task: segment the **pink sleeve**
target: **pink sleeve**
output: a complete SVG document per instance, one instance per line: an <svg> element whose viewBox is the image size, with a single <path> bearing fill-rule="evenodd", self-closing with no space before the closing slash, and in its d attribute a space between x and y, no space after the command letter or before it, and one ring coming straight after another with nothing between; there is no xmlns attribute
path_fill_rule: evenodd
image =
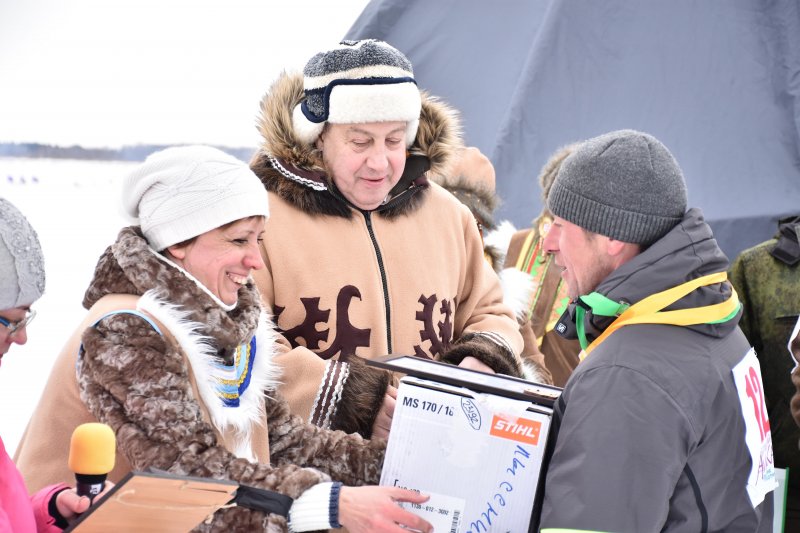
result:
<svg viewBox="0 0 800 533"><path fill-rule="evenodd" d="M10 520L5 510L0 506L0 531L10 531L11 529Z"/></svg>
<svg viewBox="0 0 800 533"><path fill-rule="evenodd" d="M37 533L47 533L62 532L61 528L55 525L55 518L50 515L48 508L51 499L54 495L62 490L71 488L66 484L60 483L45 487L31 496L31 503L37 527Z"/></svg>

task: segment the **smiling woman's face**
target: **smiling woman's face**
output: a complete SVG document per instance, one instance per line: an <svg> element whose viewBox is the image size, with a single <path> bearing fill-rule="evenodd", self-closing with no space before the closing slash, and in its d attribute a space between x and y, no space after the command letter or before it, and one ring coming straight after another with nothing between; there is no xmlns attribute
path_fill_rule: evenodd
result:
<svg viewBox="0 0 800 533"><path fill-rule="evenodd" d="M187 243L170 246L167 250L174 261L200 281L211 292L227 305L234 305L238 299L238 290L248 279L252 270L257 270L264 267L259 245L264 231L265 217L258 216L239 220L232 224L206 232Z"/></svg>

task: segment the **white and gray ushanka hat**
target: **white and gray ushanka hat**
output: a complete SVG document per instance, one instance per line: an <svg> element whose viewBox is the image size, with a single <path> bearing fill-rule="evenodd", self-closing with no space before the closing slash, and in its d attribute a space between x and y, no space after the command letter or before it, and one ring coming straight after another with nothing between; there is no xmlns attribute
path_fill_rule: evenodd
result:
<svg viewBox="0 0 800 533"><path fill-rule="evenodd" d="M359 41L342 41L337 48L316 54L309 60L303 70L305 99L294 108L293 117L295 131L300 141L312 145L321 133L325 123L344 124L399 121L407 122L406 145L410 146L416 136L421 108L421 96L414 77L411 63L400 51L382 41L371 39Z"/></svg>

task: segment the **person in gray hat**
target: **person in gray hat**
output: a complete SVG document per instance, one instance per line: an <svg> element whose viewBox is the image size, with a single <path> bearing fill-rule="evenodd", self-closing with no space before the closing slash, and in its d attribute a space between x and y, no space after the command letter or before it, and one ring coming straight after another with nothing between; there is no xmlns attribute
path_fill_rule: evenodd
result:
<svg viewBox="0 0 800 533"><path fill-rule="evenodd" d="M36 314L32 306L42 295L45 288L45 275L43 254L36 232L22 213L12 203L0 197L0 362L13 344L24 345L27 341L27 326ZM41 532L61 531L68 524L67 520L88 509L91 501L85 496L78 496L77 492L63 482L44 487L29 497L22 477L6 451L2 439L0 440L0 531L24 532L37 530Z"/></svg>
<svg viewBox="0 0 800 533"><path fill-rule="evenodd" d="M27 342L26 325L35 317L35 313L30 306L43 295L45 284L44 260L36 232L18 209L5 199L0 198L0 285L0 323L5 327L0 329L0 361L14 343L22 345Z"/></svg>
<svg viewBox="0 0 800 533"><path fill-rule="evenodd" d="M625 532L771 531L775 482L769 424L765 410L759 363L738 325L742 308L727 276L728 263L698 208L687 209L687 192L682 172L669 150L652 135L623 129L582 142L564 162L547 199L554 223L544 242L567 285L571 304L556 326L558 333L581 341L581 358L555 407L550 461L547 469L540 527Z"/></svg>

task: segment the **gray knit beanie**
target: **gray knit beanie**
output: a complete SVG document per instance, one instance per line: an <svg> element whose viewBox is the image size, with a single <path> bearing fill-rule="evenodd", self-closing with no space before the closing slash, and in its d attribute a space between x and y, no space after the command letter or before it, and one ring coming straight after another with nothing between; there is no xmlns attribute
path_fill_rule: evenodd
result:
<svg viewBox="0 0 800 533"><path fill-rule="evenodd" d="M293 122L296 134L302 142L313 144L321 133L326 122L341 124L402 121L407 122L406 143L409 147L415 139L421 110L421 96L416 84L411 63L400 51L386 43L375 39L358 41L342 41L337 48L315 54L304 67L304 100L293 110Z"/></svg>
<svg viewBox="0 0 800 533"><path fill-rule="evenodd" d="M587 230L624 242L648 245L661 238L681 221L687 207L687 191L682 173L675 159L665 146L651 135L632 130L619 130L590 139L580 144L570 156L565 159L549 193L547 205L553 214Z"/></svg>
<svg viewBox="0 0 800 533"><path fill-rule="evenodd" d="M0 197L0 311L31 305L42 296L45 286L44 260L37 234L23 214L13 204Z"/></svg>

